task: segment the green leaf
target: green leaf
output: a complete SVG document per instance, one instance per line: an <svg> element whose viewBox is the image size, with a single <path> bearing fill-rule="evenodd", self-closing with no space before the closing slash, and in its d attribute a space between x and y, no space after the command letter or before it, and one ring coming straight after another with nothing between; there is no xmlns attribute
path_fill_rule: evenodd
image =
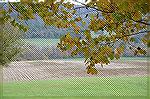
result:
<svg viewBox="0 0 150 99"><path fill-rule="evenodd" d="M25 32L27 32L28 28L27 30L27 27L24 27L23 30Z"/></svg>
<svg viewBox="0 0 150 99"><path fill-rule="evenodd" d="M66 48L66 50L69 50L71 48L69 43L68 45L67 43Z"/></svg>
<svg viewBox="0 0 150 99"><path fill-rule="evenodd" d="M83 40L82 39L82 44L85 45L87 45L87 43Z"/></svg>
<svg viewBox="0 0 150 99"><path fill-rule="evenodd" d="M112 61L114 58L114 54L112 52L109 56L109 57Z"/></svg>
<svg viewBox="0 0 150 99"><path fill-rule="evenodd" d="M89 58L90 54L89 49L87 47L85 47L83 48L82 49L83 54L84 52L84 56L86 59Z"/></svg>
<svg viewBox="0 0 150 99"><path fill-rule="evenodd" d="M150 47L150 40L147 41L147 46Z"/></svg>
<svg viewBox="0 0 150 99"><path fill-rule="evenodd" d="M120 22L124 17L122 14L118 13L114 12L116 13L113 13L112 15L115 20L116 21Z"/></svg>
<svg viewBox="0 0 150 99"><path fill-rule="evenodd" d="M15 23L15 19L9 23L12 23L10 24L14 26L16 22Z"/></svg>
<svg viewBox="0 0 150 99"><path fill-rule="evenodd" d="M133 37L131 37L130 40L131 42L135 42L137 40Z"/></svg>
<svg viewBox="0 0 150 99"><path fill-rule="evenodd" d="M71 56L73 56L77 55L78 51L79 50L74 50L71 52Z"/></svg>
<svg viewBox="0 0 150 99"><path fill-rule="evenodd" d="M22 30L24 29L24 26L22 25L18 25L19 29Z"/></svg>

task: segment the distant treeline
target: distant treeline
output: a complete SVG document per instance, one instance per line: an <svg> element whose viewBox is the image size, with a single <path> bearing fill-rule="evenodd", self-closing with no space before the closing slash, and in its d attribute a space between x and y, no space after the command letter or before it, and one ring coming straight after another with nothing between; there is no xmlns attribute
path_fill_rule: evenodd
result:
<svg viewBox="0 0 150 99"><path fill-rule="evenodd" d="M17 58L17 60L20 60L18 61L23 60L40 60L55 59L62 59L69 58L73 58L70 54L69 52L63 52L58 48L56 46L46 47L41 47L29 44L25 44L23 47L23 51L22 52ZM79 54L81 55L74 56L77 57L81 57L84 55Z"/></svg>
<svg viewBox="0 0 150 99"><path fill-rule="evenodd" d="M55 45L50 47L41 47L29 44L25 44L23 47L23 51L22 52L17 58L18 61L23 60L42 60L55 59L59 59L74 58L83 58L83 54L81 53L80 53L76 56L72 57L70 54L70 52L63 52L58 48ZM121 56L134 56L134 52L133 52L127 47L126 46L125 53Z"/></svg>

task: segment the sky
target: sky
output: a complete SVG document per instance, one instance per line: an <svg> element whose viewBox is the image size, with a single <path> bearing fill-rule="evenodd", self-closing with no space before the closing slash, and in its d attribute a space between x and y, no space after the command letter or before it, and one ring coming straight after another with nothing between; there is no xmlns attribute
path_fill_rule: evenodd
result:
<svg viewBox="0 0 150 99"><path fill-rule="evenodd" d="M9 2L7 1L12 2L20 2L20 0L0 0L0 4L2 2Z"/></svg>
<svg viewBox="0 0 150 99"><path fill-rule="evenodd" d="M77 1L83 3L85 3L86 0L65 0L65 2L70 2L76 5L80 5L82 4L75 2ZM0 0L0 2L9 2L7 1L12 2L20 2L20 0ZM39 0L39 2L44 2L44 0ZM87 2L91 1L92 0L87 0ZM56 0L59 1L61 0Z"/></svg>
<svg viewBox="0 0 150 99"><path fill-rule="evenodd" d="M79 3L77 3L77 1L83 3L85 3L85 0L67 0L65 1L70 2L76 5L82 5Z"/></svg>
<svg viewBox="0 0 150 99"><path fill-rule="evenodd" d="M76 5L82 5L79 3L77 3L77 1L83 3L85 3L86 0L65 0L65 2L70 2ZM39 2L43 2L45 0L39 0ZM91 1L92 0L88 0L87 2ZM56 0L59 2L61 0Z"/></svg>

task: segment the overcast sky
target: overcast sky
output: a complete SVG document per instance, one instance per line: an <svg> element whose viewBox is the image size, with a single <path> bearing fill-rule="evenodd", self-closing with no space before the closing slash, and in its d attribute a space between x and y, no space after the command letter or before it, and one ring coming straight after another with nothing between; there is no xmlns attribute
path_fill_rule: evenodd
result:
<svg viewBox="0 0 150 99"><path fill-rule="evenodd" d="M83 3L85 3L86 0L65 0L65 2L70 2L76 5L82 5L79 3L77 3L77 1ZM45 1L43 0L39 0L39 2ZM61 0L56 0L59 2ZM88 2L92 0L87 0Z"/></svg>

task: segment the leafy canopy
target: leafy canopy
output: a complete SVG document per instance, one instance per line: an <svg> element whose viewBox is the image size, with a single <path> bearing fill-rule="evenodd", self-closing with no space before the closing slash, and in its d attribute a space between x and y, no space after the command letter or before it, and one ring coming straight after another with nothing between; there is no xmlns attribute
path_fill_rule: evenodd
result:
<svg viewBox="0 0 150 99"><path fill-rule="evenodd" d="M83 35L83 37L72 37L70 33L67 34L60 38L60 42L57 46L63 51L71 51L72 56L76 55L79 53L83 53L87 67L87 73L94 74L98 74L94 64L101 64L103 67L103 64L109 64L111 60L115 59L119 59L123 53L126 46L128 45L131 50L136 54L134 55L141 54L146 54L146 50L133 44L136 42L136 37L142 34L144 36L140 38L140 44L144 44L148 47L150 47L150 31L148 26L150 26L149 20L150 18L150 0L93 0L86 4L80 2L76 0L76 2L81 4L81 6L76 6L68 2L64 2L64 0L59 0L59 2L56 0L47 0L39 3L38 0L21 0L21 3L7 3L9 9L2 9L0 12L4 14L4 15L0 20L8 20L10 17L12 25L16 26L25 31L28 29L24 26L20 25L16 19L10 16L11 12L16 12L18 20L26 20L35 19L37 15L41 17L45 24L46 25L50 25L55 26L58 28L72 28L74 31L74 33ZM79 9L84 9L87 13L79 13ZM97 37L92 37L91 33L99 34ZM84 20L88 19L88 21Z"/></svg>

